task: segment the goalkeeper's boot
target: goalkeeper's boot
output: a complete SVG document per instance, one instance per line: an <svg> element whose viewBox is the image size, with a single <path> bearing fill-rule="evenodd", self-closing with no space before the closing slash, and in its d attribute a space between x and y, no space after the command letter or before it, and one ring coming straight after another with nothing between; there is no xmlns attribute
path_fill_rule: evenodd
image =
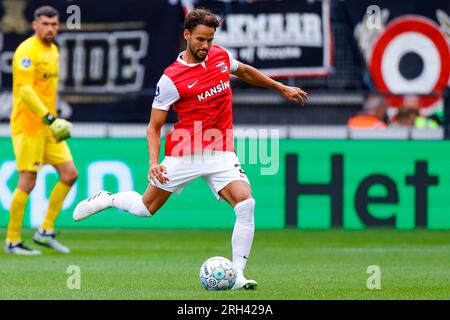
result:
<svg viewBox="0 0 450 320"><path fill-rule="evenodd" d="M33 239L36 244L49 248L53 249L58 252L63 253L70 253L70 249L61 244L60 242L55 239L55 233L53 232L47 232L49 231L39 229L39 230L35 232Z"/></svg>
<svg viewBox="0 0 450 320"><path fill-rule="evenodd" d="M9 242L6 242L5 247L5 252L8 254L27 255L41 255L41 251L37 250L34 250L27 247L22 243L24 242L17 242L13 243Z"/></svg>
<svg viewBox="0 0 450 320"><path fill-rule="evenodd" d="M111 193L105 191L101 191L96 194L92 196L87 199L80 202L76 207L73 213L73 221L80 221L94 214L111 207L112 205L112 200Z"/></svg>
<svg viewBox="0 0 450 320"><path fill-rule="evenodd" d="M232 286L232 290L244 289L247 290L256 290L258 285L256 281L254 280L249 280L245 278L242 271L237 271L237 274L236 281L233 287Z"/></svg>

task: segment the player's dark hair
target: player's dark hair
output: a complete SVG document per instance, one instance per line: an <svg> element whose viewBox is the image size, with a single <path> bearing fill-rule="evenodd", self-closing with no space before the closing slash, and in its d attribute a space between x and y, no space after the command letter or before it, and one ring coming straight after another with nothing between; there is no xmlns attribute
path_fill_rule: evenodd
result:
<svg viewBox="0 0 450 320"><path fill-rule="evenodd" d="M49 6L44 6L37 8L34 12L34 17L36 20L40 17L43 16L51 18L55 17L59 17L60 15L58 11L58 10L53 7Z"/></svg>
<svg viewBox="0 0 450 320"><path fill-rule="evenodd" d="M192 32L198 25L204 25L216 29L221 25L223 19L218 19L214 13L210 10L205 8L199 7L194 10L190 11L186 16L184 22L184 28Z"/></svg>

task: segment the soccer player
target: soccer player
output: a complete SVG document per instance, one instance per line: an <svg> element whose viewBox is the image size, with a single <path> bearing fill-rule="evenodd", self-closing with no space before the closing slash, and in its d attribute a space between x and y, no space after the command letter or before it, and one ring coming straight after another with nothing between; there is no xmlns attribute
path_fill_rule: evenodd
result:
<svg viewBox="0 0 450 320"><path fill-rule="evenodd" d="M217 198L226 200L234 209L236 216L232 237L232 253L233 264L237 271L237 280L233 289L255 289L257 285L256 281L246 279L243 272L250 254L254 233L254 214L255 202L253 198L249 181L241 167L233 146L232 113L232 93L230 85L230 73L250 84L277 90L289 100L303 104L308 95L299 88L286 86L273 80L249 65L239 62L224 48L212 44L215 32L221 23L212 12L206 9L198 8L187 14L184 24L184 37L187 43L186 50L180 53L176 61L167 68L158 82L147 132L148 148L150 160L148 177L149 185L143 196L134 191L112 194L105 191L101 191L78 204L73 214L74 221L79 221L107 208L114 207L131 213L138 216L147 217L154 215L173 193L180 193L186 185L197 178L202 177L207 183ZM159 164L160 136L161 128L166 121L168 110L172 106L180 119L166 138L165 159Z"/></svg>
<svg viewBox="0 0 450 320"><path fill-rule="evenodd" d="M59 175L59 180L51 192L48 209L43 223L33 236L34 243L68 254L70 250L55 239L54 223L60 211L65 198L77 178L77 171L67 144L64 140L71 136L70 122L57 117L57 111L56 107L59 66L59 53L54 41L59 29L59 14L57 10L48 6L44 6L37 9L34 14L35 19L32 23L35 34L20 44L16 50L13 59L13 105L11 119L12 143L19 173L19 181L13 195L10 207L10 217L7 233L5 251L11 254L33 255L42 254L37 250L32 250L24 245L21 238L21 230L25 207L30 193L34 188L38 171L46 164L53 164Z"/></svg>

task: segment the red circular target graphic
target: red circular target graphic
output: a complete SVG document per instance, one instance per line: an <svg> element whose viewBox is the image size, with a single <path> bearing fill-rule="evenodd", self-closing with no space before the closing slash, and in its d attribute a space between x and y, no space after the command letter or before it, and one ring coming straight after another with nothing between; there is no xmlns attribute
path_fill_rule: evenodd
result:
<svg viewBox="0 0 450 320"><path fill-rule="evenodd" d="M381 93L409 96L420 95L419 104L423 107L427 107L439 100L439 96L424 95L443 91L449 79L450 71L450 50L446 39L435 22L422 16L403 16L391 21L375 42L370 60L369 69L376 89ZM406 56L415 57L415 60L409 60L409 63L413 62L417 73L406 77L399 68ZM387 96L388 103L392 106L401 107L404 103L404 96Z"/></svg>

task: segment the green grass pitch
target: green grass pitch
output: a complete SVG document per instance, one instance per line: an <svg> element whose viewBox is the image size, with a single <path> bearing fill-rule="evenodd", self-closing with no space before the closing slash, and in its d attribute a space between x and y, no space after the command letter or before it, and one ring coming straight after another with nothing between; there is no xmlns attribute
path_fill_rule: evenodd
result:
<svg viewBox="0 0 450 320"><path fill-rule="evenodd" d="M199 268L204 260L215 255L221 255L231 258L231 230L210 231L112 230L62 230L59 239L74 251L68 255L57 254L44 248L42 257L11 256L0 252L0 299L216 299L286 300L291 299L450 299L450 232L421 230L405 231L386 229L355 231L336 230L316 231L293 230L265 231L257 230L252 253L246 271L247 276L259 282L258 290L210 292L202 288L198 279ZM381 273L381 290L368 290L367 285L367 268L370 264L379 266ZM81 289L67 289L67 279L72 275L66 272L70 265L79 266L81 271ZM31 245L32 230L28 230L23 233L27 244ZM4 228L0 233L4 237Z"/></svg>

